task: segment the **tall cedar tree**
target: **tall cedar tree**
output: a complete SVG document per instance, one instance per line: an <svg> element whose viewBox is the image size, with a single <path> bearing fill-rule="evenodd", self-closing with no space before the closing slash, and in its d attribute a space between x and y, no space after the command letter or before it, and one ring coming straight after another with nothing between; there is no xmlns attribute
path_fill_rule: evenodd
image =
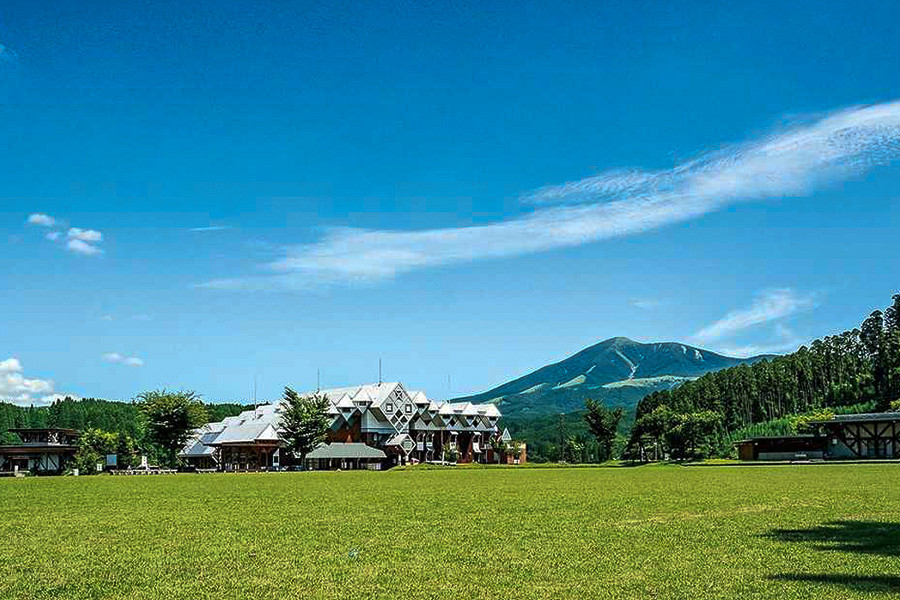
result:
<svg viewBox="0 0 900 600"><path fill-rule="evenodd" d="M589 399L585 401L585 409L584 418L591 432L596 438L598 445L598 461L602 462L611 458L613 443L618 429L619 423L624 413L623 408L610 409L601 403Z"/></svg>
<svg viewBox="0 0 900 600"><path fill-rule="evenodd" d="M177 465L177 454L184 446L192 431L208 422L208 414L198 395L191 391L168 392L165 389L145 392L138 396L140 409L147 419L147 434L151 442L158 446L162 454L161 459L169 466Z"/></svg>
<svg viewBox="0 0 900 600"><path fill-rule="evenodd" d="M299 457L302 464L307 454L325 441L327 431L330 425L330 420L327 416L328 401L327 396L316 393L312 395L303 397L289 387L285 387L283 398L284 408L282 414L281 424L282 436L288 445L288 450Z"/></svg>

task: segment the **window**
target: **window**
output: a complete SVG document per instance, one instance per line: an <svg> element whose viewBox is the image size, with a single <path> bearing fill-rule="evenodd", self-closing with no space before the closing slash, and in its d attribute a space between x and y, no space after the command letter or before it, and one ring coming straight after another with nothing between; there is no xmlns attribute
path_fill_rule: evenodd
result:
<svg viewBox="0 0 900 600"><path fill-rule="evenodd" d="M412 405L410 404L406 404L405 407L405 412L408 414L412 412Z"/></svg>
<svg viewBox="0 0 900 600"><path fill-rule="evenodd" d="M385 408L386 412L393 412L393 404L389 402L387 404L386 402Z"/></svg>

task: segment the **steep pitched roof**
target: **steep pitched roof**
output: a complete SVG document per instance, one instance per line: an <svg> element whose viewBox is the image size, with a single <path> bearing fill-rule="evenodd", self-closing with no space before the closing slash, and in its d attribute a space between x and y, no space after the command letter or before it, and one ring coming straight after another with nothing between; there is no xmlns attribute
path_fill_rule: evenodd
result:
<svg viewBox="0 0 900 600"><path fill-rule="evenodd" d="M255 421L229 427L220 433L212 443L212 445L218 445L234 443L244 443L269 442L278 441L279 437L275 428L272 424L264 421Z"/></svg>

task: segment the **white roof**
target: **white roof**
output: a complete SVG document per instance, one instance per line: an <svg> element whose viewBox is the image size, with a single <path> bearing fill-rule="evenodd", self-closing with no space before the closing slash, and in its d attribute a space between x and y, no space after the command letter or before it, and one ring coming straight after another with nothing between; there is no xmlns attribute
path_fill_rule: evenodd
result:
<svg viewBox="0 0 900 600"><path fill-rule="evenodd" d="M299 394L305 396L316 394L325 395L329 401L328 414L340 423L360 417L363 431L390 432L397 433L393 442L410 429L432 431L438 430L485 431L495 430L495 426L487 420L501 417L498 407L492 404L475 405L469 402L454 403L429 400L423 391L407 390L398 382L385 382L318 390ZM193 454L203 452L205 456L213 451L200 448L228 444L271 442L278 441L283 402L262 405L215 423L211 423L195 431L182 452ZM405 405L410 399L416 408L408 413ZM394 405L390 412L385 405L389 402ZM451 427L448 422L454 417L455 426Z"/></svg>
<svg viewBox="0 0 900 600"><path fill-rule="evenodd" d="M233 443L251 443L265 441L278 441L279 438L276 430L272 424L259 419L259 421L251 422L226 428L216 438L212 444L217 445Z"/></svg>

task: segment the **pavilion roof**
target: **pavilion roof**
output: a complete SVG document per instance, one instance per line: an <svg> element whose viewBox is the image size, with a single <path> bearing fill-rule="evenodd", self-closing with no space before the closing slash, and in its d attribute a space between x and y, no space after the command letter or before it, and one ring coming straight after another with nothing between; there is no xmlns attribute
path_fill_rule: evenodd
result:
<svg viewBox="0 0 900 600"><path fill-rule="evenodd" d="M307 459L382 459L386 458L386 454L380 450L369 446L363 443L333 443L329 444L322 444L306 456Z"/></svg>

